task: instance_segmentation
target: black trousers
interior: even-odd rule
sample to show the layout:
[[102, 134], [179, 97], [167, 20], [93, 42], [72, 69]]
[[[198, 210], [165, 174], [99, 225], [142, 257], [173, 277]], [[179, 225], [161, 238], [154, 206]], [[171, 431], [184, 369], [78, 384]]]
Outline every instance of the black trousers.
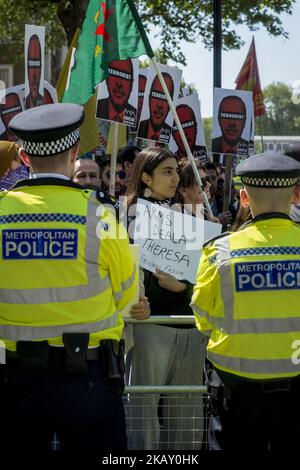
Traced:
[[218, 404], [210, 418], [208, 435], [209, 449], [236, 452], [246, 451], [248, 456], [258, 452], [271, 452], [297, 451], [299, 447], [300, 423], [300, 388], [299, 381], [292, 382], [290, 390], [275, 391], [263, 390], [258, 382], [240, 385], [227, 389], [219, 399]]
[[[0, 366], [0, 392], [1, 414], [0, 439], [0, 455], [6, 453], [9, 459], [15, 459], [44, 462], [48, 459], [76, 460], [82, 458], [86, 460], [95, 458], [109, 450], [126, 450], [127, 443], [123, 402], [119, 382], [105, 380], [99, 361], [88, 361], [88, 375], [67, 374], [63, 371], [35, 370], [20, 370], [13, 367], [5, 366]], [[50, 452], [54, 432], [56, 432], [62, 449], [58, 452]]]

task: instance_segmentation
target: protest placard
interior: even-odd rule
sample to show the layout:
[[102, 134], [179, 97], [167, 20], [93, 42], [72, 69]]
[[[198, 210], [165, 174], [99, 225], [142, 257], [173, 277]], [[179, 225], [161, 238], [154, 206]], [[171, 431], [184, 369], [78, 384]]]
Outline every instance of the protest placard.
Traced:
[[138, 78], [139, 64], [138, 59], [128, 59], [126, 60], [115, 60], [110, 63], [108, 70], [108, 75], [107, 79], [98, 85], [96, 117], [105, 120], [121, 123], [125, 125], [134, 127], [136, 125], [138, 100]]
[[214, 88], [214, 110], [212, 140], [212, 153], [219, 153], [229, 155], [242, 155], [247, 156], [249, 153], [249, 143], [251, 136], [251, 124], [253, 112], [252, 92], [241, 90], [233, 90], [218, 88]]
[[[202, 123], [200, 107], [200, 103], [197, 94], [185, 96], [178, 99], [176, 109], [181, 124], [189, 145], [192, 155], [203, 163], [205, 163], [209, 160], [205, 142], [205, 138]], [[171, 139], [170, 138], [169, 149], [179, 158], [187, 156], [179, 131], [174, 121]]]
[[[171, 136], [173, 123], [173, 116], [168, 102], [153, 63], [150, 66], [145, 91], [138, 132], [138, 137], [144, 139], [162, 142], [160, 143], [168, 144]], [[159, 68], [161, 72], [173, 102], [176, 107], [180, 86], [180, 82], [182, 75], [182, 71], [176, 67], [170, 67], [166, 65], [159, 64]]]
[[25, 25], [25, 49], [24, 53], [25, 57], [25, 108], [28, 109], [34, 107], [39, 106], [44, 104], [44, 68], [45, 56], [44, 52], [45, 48], [45, 26]]
[[207, 239], [220, 234], [221, 232], [221, 225], [207, 222], [200, 218], [196, 217], [161, 206], [142, 199], [138, 199], [136, 209], [136, 213], [134, 237], [134, 242], [139, 245], [139, 262], [140, 266], [154, 273], [157, 267], [163, 271], [169, 273], [179, 280], [185, 279], [195, 284], [196, 276], [203, 243]]
[[148, 73], [148, 69], [144, 69], [140, 67], [139, 69], [138, 82], [138, 101], [137, 116], [136, 125], [132, 127], [131, 131], [136, 132], [137, 132], [139, 125], [143, 104]]
[[19, 85], [7, 88], [3, 91], [1, 100], [0, 105], [0, 140], [16, 140], [16, 136], [8, 129], [9, 122], [14, 116], [23, 111], [24, 91], [24, 84]]

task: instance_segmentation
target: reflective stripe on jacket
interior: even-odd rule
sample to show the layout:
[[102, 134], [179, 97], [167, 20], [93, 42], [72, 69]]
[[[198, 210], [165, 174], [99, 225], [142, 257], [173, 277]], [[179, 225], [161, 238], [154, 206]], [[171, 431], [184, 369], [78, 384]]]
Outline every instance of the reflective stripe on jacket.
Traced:
[[62, 344], [62, 333], [67, 332], [90, 332], [90, 345], [97, 345], [100, 339], [120, 339], [123, 323], [118, 311], [123, 309], [133, 297], [136, 289], [136, 279], [134, 262], [129, 247], [127, 233], [123, 227], [118, 225], [113, 211], [98, 202], [94, 192], [61, 185], [33, 185], [18, 188], [3, 195], [0, 199], [0, 228], [1, 232], [0, 275], [0, 338], [6, 342], [6, 347], [14, 351], [16, 340], [37, 340], [48, 339], [50, 344]]
[[283, 216], [276, 218], [259, 218], [240, 231], [218, 238], [203, 249], [191, 306], [194, 311], [197, 326], [200, 331], [210, 335], [207, 355], [211, 362], [224, 371], [255, 379], [292, 376], [300, 374], [300, 228], [289, 219]]

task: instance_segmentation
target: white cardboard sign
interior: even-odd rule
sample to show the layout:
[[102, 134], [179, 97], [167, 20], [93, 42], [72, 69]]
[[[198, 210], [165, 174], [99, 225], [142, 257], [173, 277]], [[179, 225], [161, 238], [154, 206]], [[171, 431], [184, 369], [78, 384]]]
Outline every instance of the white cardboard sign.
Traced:
[[176, 279], [181, 280], [185, 279], [192, 283], [196, 283], [196, 276], [199, 262], [204, 241], [221, 233], [221, 225], [207, 222], [202, 219], [161, 206], [139, 198], [137, 202], [134, 237], [134, 243], [139, 245], [139, 265], [144, 268], [154, 273], [157, 267], [163, 271], [173, 275]]

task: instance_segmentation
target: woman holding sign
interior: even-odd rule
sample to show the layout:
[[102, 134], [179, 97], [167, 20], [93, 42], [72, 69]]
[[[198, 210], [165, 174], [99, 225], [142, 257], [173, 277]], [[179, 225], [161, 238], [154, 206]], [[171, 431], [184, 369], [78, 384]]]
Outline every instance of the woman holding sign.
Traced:
[[[130, 381], [130, 385], [201, 385], [205, 346], [204, 336], [199, 335], [193, 325], [179, 325], [135, 324], [134, 329], [134, 345], [130, 353]], [[192, 441], [195, 449], [201, 448], [203, 426], [202, 415], [202, 399], [195, 395], [182, 394], [162, 397], [163, 407], [159, 420], [158, 407], [161, 397], [157, 394], [136, 395], [131, 394], [129, 400], [128, 415], [130, 426], [128, 430], [129, 449], [190, 449]], [[173, 154], [156, 146], [142, 151], [134, 163], [127, 193], [129, 214], [134, 217], [138, 198], [149, 203], [149, 212], [154, 215], [153, 204], [170, 208], [180, 180], [177, 160]], [[145, 294], [149, 301], [152, 315], [193, 315], [189, 306], [193, 285], [186, 281], [179, 281], [173, 276], [158, 269], [154, 272], [144, 269]], [[129, 227], [129, 235], [134, 239], [133, 221]]]

